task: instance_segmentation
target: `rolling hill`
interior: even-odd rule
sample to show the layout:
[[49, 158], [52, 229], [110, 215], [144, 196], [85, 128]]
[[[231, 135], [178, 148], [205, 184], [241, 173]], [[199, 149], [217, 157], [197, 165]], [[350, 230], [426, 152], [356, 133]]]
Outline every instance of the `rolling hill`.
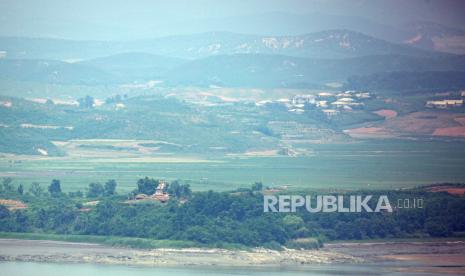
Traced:
[[176, 56], [184, 58], [200, 58], [212, 55], [229, 54], [276, 54], [300, 57], [317, 58], [344, 58], [370, 55], [393, 54], [412, 55], [419, 56], [430, 55], [433, 53], [407, 46], [392, 43], [382, 40], [357, 32], [346, 30], [330, 30], [320, 32], [301, 35], [289, 36], [271, 36], [241, 35], [232, 33], [220, 32], [207, 33], [195, 35], [183, 36], [177, 36], [159, 39], [153, 41], [151, 51], [155, 51], [160, 54], [170, 56]]
[[114, 76], [93, 66], [50, 60], [11, 59], [0, 59], [0, 79], [4, 80], [25, 81], [49, 83], [82, 84], [88, 84], [110, 83], [115, 81]]
[[80, 64], [94, 67], [111, 74], [120, 81], [128, 81], [126, 82], [153, 80], [161, 78], [167, 70], [171, 69], [185, 62], [184, 60], [180, 59], [155, 55], [146, 53], [136, 52], [129, 53], [124, 53], [85, 61], [78, 63]]
[[299, 35], [283, 36], [250, 35], [225, 32], [213, 32], [190, 35], [179, 35], [146, 40], [128, 41], [79, 41], [55, 39], [13, 38], [0, 38], [0, 50], [5, 58], [27, 59], [48, 59], [80, 61], [86, 59], [90, 59], [129, 52], [142, 52], [151, 54], [189, 59], [195, 59], [207, 57], [212, 55], [241, 54], [274, 54], [313, 58], [344, 58], [371, 55], [379, 55], [392, 54], [422, 56], [433, 54], [427, 51], [408, 46], [388, 42], [362, 33], [346, 30], [337, 29]]
[[450, 56], [446, 55], [427, 57], [396, 55], [375, 55], [341, 59], [326, 59], [304, 58], [279, 55], [253, 54], [216, 55], [190, 61], [186, 61], [140, 53], [129, 53], [78, 63], [70, 63], [46, 60], [22, 60], [4, 59], [0, 60], [0, 79], [49, 83], [90, 85], [97, 84], [118, 84], [142, 81], [159, 80], [165, 81], [165, 85], [172, 86], [208, 86], [213, 85], [229, 87], [319, 87], [329, 82], [346, 82], [349, 77], [359, 75], [367, 75], [386, 72], [394, 72], [465, 71], [465, 56]]
[[368, 75], [383, 72], [405, 71], [410, 72], [435, 71], [465, 71], [465, 56], [451, 57], [447, 56], [439, 57], [416, 57], [396, 55], [386, 55], [368, 56], [344, 59], [313, 59], [274, 55], [238, 54], [236, 55], [228, 55], [214, 56], [185, 63], [168, 72], [167, 77], [168, 83], [173, 84], [207, 86], [211, 85], [241, 87], [318, 87], [328, 82], [345, 82], [349, 77], [357, 75]]

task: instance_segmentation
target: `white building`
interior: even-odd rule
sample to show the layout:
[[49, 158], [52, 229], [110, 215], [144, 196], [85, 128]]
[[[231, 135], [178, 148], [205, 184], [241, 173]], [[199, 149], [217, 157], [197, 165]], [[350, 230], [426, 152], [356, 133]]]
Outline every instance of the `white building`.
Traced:
[[314, 105], [316, 101], [315, 102], [315, 97], [314, 95], [304, 94], [302, 95], [297, 95], [293, 97], [292, 102], [293, 105], [304, 104], [310, 104]]
[[463, 105], [464, 101], [463, 99], [453, 99], [451, 100], [443, 100], [431, 101], [427, 101], [426, 106], [426, 107], [433, 108], [445, 109], [451, 107], [460, 107]]

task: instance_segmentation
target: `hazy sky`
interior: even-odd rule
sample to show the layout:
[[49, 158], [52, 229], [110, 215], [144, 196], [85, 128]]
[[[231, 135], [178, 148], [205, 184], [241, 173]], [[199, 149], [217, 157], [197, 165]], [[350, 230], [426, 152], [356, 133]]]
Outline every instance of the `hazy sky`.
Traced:
[[261, 1], [247, 0], [224, 1], [218, 0], [184, 0], [152, 1], [146, 0], [132, 1], [110, 0], [81, 0], [77, 1], [69, 0], [0, 0], [0, 35], [21, 36], [40, 36], [83, 39], [120, 39], [143, 38], [181, 33], [199, 32], [203, 29], [210, 30], [215, 26], [209, 26], [211, 18], [221, 19], [256, 14], [263, 14], [277, 12], [295, 14], [323, 13], [327, 14], [353, 16], [360, 16], [386, 24], [395, 25], [406, 21], [419, 20], [433, 21], [465, 29], [465, 1], [459, 0], [336, 0], [265, 0]]

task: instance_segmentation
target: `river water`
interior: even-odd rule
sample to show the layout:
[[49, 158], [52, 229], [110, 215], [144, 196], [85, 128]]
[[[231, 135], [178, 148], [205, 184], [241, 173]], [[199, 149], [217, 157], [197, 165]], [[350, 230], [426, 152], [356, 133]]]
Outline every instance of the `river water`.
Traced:
[[392, 266], [392, 264], [350, 264], [299, 266], [298, 268], [282, 267], [278, 268], [274, 267], [247, 268], [203, 267], [182, 267], [178, 268], [168, 267], [148, 267], [116, 265], [86, 264], [41, 263], [25, 262], [0, 262], [0, 275], [9, 276], [70, 276], [124, 276], [128, 275], [141, 276], [176, 276], [199, 275], [207, 276], [212, 275], [218, 275], [222, 276], [231, 275], [271, 276], [280, 275], [341, 275], [426, 275], [423, 273], [409, 273], [397, 271], [398, 267]]

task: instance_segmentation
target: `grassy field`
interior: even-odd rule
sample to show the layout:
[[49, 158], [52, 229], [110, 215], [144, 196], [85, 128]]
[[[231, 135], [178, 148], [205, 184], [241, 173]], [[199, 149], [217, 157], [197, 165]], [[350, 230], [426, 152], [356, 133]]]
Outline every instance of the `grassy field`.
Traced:
[[226, 243], [210, 244], [204, 244], [193, 241], [177, 240], [160, 240], [145, 238], [130, 237], [110, 236], [82, 235], [60, 234], [36, 233], [0, 232], [0, 239], [12, 239], [35, 240], [61, 241], [65, 242], [84, 243], [91, 243], [119, 247], [145, 249], [170, 248], [180, 249], [185, 248], [219, 248], [233, 250], [248, 250], [251, 248], [241, 244]]
[[465, 143], [431, 141], [427, 142], [390, 140], [381, 140], [348, 144], [314, 145], [309, 148], [313, 153], [309, 156], [297, 157], [278, 156], [268, 157], [234, 156], [158, 156], [135, 158], [136, 157], [114, 154], [112, 158], [107, 154], [103, 157], [36, 157], [32, 158], [7, 155], [0, 158], [0, 177], [13, 177], [16, 184], [22, 183], [27, 186], [34, 181], [47, 186], [53, 178], [61, 180], [63, 190], [69, 191], [86, 188], [90, 182], [103, 182], [109, 179], [116, 179], [118, 183], [118, 191], [122, 193], [128, 192], [135, 188], [137, 179], [147, 176], [155, 178], [170, 180], [178, 179], [191, 185], [194, 190], [230, 190], [241, 187], [248, 187], [256, 181], [261, 181], [267, 186], [287, 186], [291, 189], [384, 189], [408, 187], [441, 182], [465, 182]]
[[329, 244], [352, 243], [398, 243], [402, 242], [409, 243], [418, 242], [416, 243], [425, 242], [446, 242], [465, 241], [465, 237], [461, 236], [456, 236], [458, 237], [453, 236], [455, 237], [435, 237], [401, 238], [395, 238], [373, 239], [351, 240], [341, 240], [325, 241], [325, 244]]
[[160, 248], [176, 248], [195, 247], [199, 247], [200, 245], [194, 242], [186, 241], [164, 240], [158, 240], [142, 238], [119, 237], [105, 236], [81, 235], [64, 235], [40, 233], [24, 233], [4, 232], [0, 232], [0, 238], [7, 239], [43, 240], [62, 241], [67, 242], [88, 243], [92, 243], [113, 246], [137, 248], [149, 249]]

